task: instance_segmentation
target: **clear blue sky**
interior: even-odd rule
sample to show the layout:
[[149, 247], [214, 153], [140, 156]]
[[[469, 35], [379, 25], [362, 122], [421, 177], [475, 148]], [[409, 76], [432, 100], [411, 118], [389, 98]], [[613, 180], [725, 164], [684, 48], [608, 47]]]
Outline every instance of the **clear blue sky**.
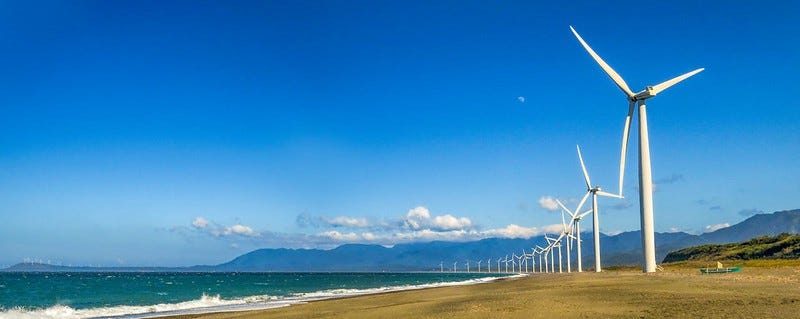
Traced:
[[[581, 144], [594, 183], [615, 190], [619, 144], [626, 106], [623, 95], [595, 64], [568, 30], [571, 24], [636, 91], [701, 66], [707, 70], [648, 101], [657, 231], [705, 232], [707, 226], [739, 222], [753, 213], [800, 208], [800, 105], [795, 96], [800, 85], [800, 9], [794, 1], [735, 1], [723, 5], [693, 1], [632, 2], [609, 5], [591, 1], [570, 3], [518, 1], [327, 1], [43, 1], [0, 4], [0, 266], [30, 259], [80, 265], [186, 265], [221, 262], [260, 247], [330, 247], [346, 242], [389, 244], [432, 239], [468, 240], [494, 236], [525, 236], [551, 229], [561, 218], [539, 205], [545, 196], [575, 201], [584, 191], [574, 145]], [[601, 199], [601, 228], [608, 233], [639, 229], [635, 130], [626, 177], [626, 200]]]

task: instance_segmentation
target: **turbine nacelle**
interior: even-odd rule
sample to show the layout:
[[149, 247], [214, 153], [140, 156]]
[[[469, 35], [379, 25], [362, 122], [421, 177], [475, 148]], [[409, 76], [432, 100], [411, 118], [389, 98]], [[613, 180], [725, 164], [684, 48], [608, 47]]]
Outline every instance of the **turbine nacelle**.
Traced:
[[656, 96], [659, 92], [657, 89], [652, 86], [647, 86], [646, 89], [635, 94], [630, 100], [633, 101], [641, 101]]

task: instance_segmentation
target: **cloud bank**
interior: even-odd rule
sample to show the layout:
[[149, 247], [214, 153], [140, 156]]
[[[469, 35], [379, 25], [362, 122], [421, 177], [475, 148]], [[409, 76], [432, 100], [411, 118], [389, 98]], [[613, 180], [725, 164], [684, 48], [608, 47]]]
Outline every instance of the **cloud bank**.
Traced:
[[[529, 238], [547, 233], [554, 234], [562, 230], [562, 224], [555, 224], [538, 227], [529, 227], [513, 224], [494, 229], [483, 229], [467, 217], [450, 214], [433, 214], [427, 207], [419, 206], [408, 210], [403, 216], [382, 220], [371, 220], [367, 218], [347, 216], [327, 217], [314, 217], [307, 213], [299, 214], [296, 219], [298, 228], [310, 230], [314, 233], [287, 233], [259, 230], [243, 224], [223, 225], [215, 223], [201, 216], [194, 218], [189, 228], [185, 228], [199, 234], [204, 234], [213, 238], [235, 242], [247, 239], [247, 243], [262, 247], [311, 248], [326, 248], [348, 243], [377, 244], [388, 246], [403, 243], [435, 241], [471, 241], [494, 237], [505, 238]], [[556, 203], [551, 197], [542, 203]]]

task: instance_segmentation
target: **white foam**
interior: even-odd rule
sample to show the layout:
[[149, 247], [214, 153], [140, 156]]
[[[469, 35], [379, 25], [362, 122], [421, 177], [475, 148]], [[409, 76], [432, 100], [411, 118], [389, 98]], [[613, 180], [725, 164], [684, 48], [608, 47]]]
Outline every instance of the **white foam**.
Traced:
[[276, 308], [312, 301], [381, 293], [449, 286], [469, 285], [488, 282], [503, 278], [519, 277], [524, 275], [517, 275], [505, 277], [487, 277], [455, 282], [447, 282], [416, 285], [393, 286], [363, 289], [336, 289], [296, 294], [286, 297], [280, 297], [265, 295], [260, 295], [234, 299], [223, 299], [218, 295], [213, 296], [203, 295], [199, 299], [177, 303], [142, 306], [121, 306], [81, 309], [74, 309], [68, 306], [57, 305], [42, 309], [28, 309], [19, 307], [7, 310], [0, 311], [0, 319], [73, 319], [96, 318], [122, 318], [129, 319], [148, 318], [173, 315], [252, 310]]

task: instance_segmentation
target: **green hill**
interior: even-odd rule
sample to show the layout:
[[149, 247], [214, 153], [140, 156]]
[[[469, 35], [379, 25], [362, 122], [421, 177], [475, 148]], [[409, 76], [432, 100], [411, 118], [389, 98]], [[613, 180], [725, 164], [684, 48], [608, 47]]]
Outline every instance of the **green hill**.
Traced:
[[726, 244], [713, 244], [691, 247], [671, 252], [665, 257], [664, 262], [693, 261], [734, 260], [771, 259], [800, 259], [800, 234], [792, 234], [785, 233], [775, 236], [765, 236], [757, 237], [745, 242]]

